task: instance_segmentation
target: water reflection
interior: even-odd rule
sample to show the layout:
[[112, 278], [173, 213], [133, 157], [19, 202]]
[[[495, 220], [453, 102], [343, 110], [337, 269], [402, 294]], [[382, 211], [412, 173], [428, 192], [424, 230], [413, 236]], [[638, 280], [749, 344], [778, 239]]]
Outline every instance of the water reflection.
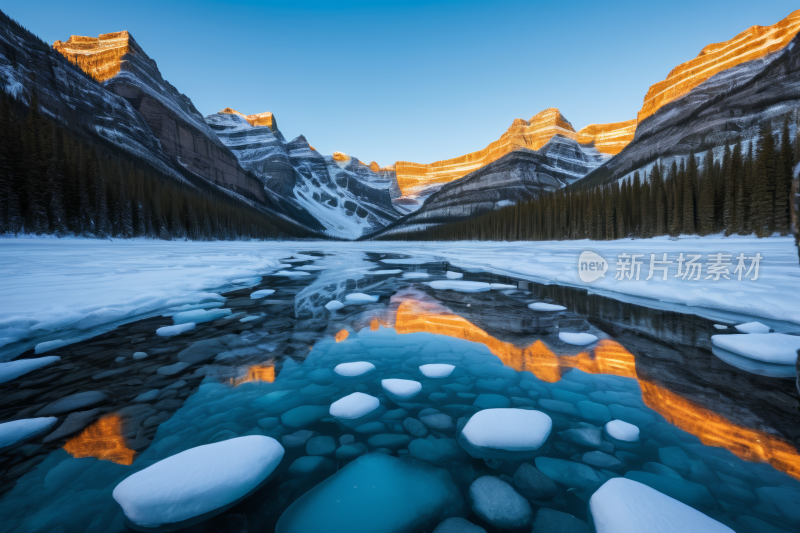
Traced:
[[436, 302], [413, 295], [402, 295], [392, 300], [397, 304], [395, 326], [398, 333], [428, 332], [445, 335], [483, 344], [507, 366], [519, 371], [530, 371], [540, 380], [550, 383], [559, 382], [566, 368], [574, 368], [590, 374], [605, 374], [638, 379], [644, 403], [677, 427], [696, 436], [706, 445], [726, 448], [737, 456], [750, 461], [765, 461], [780, 470], [800, 480], [800, 455], [792, 445], [778, 437], [732, 423], [724, 417], [689, 400], [653, 382], [640, 379], [636, 371], [636, 357], [618, 342], [608, 339], [599, 340], [591, 352], [584, 351], [574, 355], [558, 355], [539, 339], [529, 346], [521, 348], [495, 338], [466, 319], [453, 313]]
[[341, 342], [345, 340], [349, 337], [349, 332], [345, 329], [341, 329], [335, 336], [335, 340], [337, 343]]
[[68, 440], [63, 449], [76, 458], [92, 457], [97, 459], [110, 461], [122, 465], [131, 465], [136, 452], [127, 447], [125, 439], [122, 433], [123, 420], [118, 414], [112, 414], [98, 420], [82, 431], [79, 435]]
[[244, 376], [240, 378], [231, 378], [230, 383], [234, 386], [238, 386], [245, 383], [254, 382], [262, 382], [271, 383], [275, 381], [275, 370], [273, 362], [268, 362], [270, 363], [250, 366]]

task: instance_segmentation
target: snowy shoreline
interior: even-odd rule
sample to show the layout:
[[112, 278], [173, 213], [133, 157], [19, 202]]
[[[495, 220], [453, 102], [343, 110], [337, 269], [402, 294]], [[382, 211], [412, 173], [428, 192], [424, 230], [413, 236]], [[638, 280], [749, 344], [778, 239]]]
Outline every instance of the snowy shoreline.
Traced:
[[[779, 322], [770, 325], [778, 330], [793, 331], [800, 320], [800, 267], [792, 238], [786, 237], [759, 239], [753, 237], [689, 236], [676, 239], [663, 238], [609, 241], [484, 242], [275, 242], [198, 242], [131, 240], [108, 241], [87, 239], [1, 238], [0, 246], [0, 361], [6, 361], [40, 342], [62, 340], [71, 343], [102, 333], [120, 324], [160, 314], [175, 307], [220, 298], [217, 293], [257, 284], [258, 277], [290, 267], [279, 260], [299, 252], [313, 250], [340, 255], [345, 261], [348, 254], [368, 251], [410, 255], [424, 260], [445, 261], [465, 270], [476, 268], [537, 282], [582, 287], [603, 295], [648, 306], [713, 316], [750, 317]], [[731, 254], [734, 267], [738, 253], [762, 255], [758, 280], [707, 280], [691, 281], [673, 278], [677, 267], [673, 264], [668, 281], [662, 281], [660, 273], [647, 282], [650, 253], [675, 259], [679, 253], [708, 255], [719, 253]], [[606, 277], [584, 284], [578, 277], [578, 256], [587, 249], [596, 252], [610, 263]], [[644, 254], [640, 281], [614, 279], [617, 255], [622, 252]], [[384, 268], [392, 268], [388, 259]]]

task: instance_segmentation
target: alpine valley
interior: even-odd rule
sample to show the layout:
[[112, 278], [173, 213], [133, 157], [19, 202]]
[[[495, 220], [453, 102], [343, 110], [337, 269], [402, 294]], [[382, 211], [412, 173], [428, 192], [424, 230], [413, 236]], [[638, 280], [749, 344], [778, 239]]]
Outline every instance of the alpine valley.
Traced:
[[[516, 118], [507, 131], [483, 150], [428, 164], [401, 161], [382, 167], [339, 152], [320, 154], [303, 135], [287, 141], [272, 113], [264, 111], [248, 115], [228, 107], [204, 118], [188, 97], [164, 79], [156, 63], [126, 30], [92, 37], [75, 35], [49, 46], [0, 12], [0, 84], [7, 99], [4, 120], [33, 122], [28, 114], [78, 136], [111, 159], [119, 156], [160, 182], [180, 185], [179, 196], [202, 194], [207, 202], [240, 205], [273, 230], [258, 235], [237, 230], [237, 236], [360, 238], [397, 236], [468, 219], [560, 190], [603, 186], [650, 173], [693, 154], [699, 161], [709, 148], [717, 159], [736, 143], [756, 140], [765, 120], [776, 133], [788, 117], [794, 132], [796, 108], [800, 105], [800, 49], [797, 45], [800, 20], [800, 9], [770, 27], [753, 26], [725, 42], [708, 45], [696, 57], [674, 68], [664, 80], [651, 85], [637, 117], [610, 124], [592, 124], [577, 130], [557, 108], [547, 108], [527, 120]], [[195, 199], [157, 216], [137, 215], [136, 182], [131, 180], [133, 193], [109, 193], [82, 224], [58, 222], [70, 216], [47, 206], [59, 204], [48, 165], [42, 163], [36, 190], [26, 192], [19, 170], [17, 193], [12, 182], [4, 201], [0, 232], [63, 233], [126, 237], [146, 234], [166, 238], [202, 236], [220, 239], [219, 233], [197, 233], [196, 224], [177, 221], [198, 216]], [[54, 158], [51, 150], [39, 153]], [[112, 214], [105, 215], [104, 201]]]

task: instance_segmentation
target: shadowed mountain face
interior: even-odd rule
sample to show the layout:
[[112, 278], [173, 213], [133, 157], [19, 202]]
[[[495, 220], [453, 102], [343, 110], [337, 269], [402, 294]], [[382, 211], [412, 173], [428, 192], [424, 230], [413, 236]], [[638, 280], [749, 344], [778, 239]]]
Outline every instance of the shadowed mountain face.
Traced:
[[595, 150], [584, 148], [574, 140], [556, 135], [537, 151], [527, 150], [514, 151], [458, 180], [447, 184], [428, 198], [419, 210], [393, 224], [380, 233], [381, 236], [424, 228], [433, 225], [466, 219], [492, 210], [536, 197], [541, 194], [559, 189], [580, 179], [603, 162], [604, 156]]
[[338, 237], [355, 238], [376, 231], [397, 219], [400, 215], [393, 206], [390, 190], [394, 182], [389, 171], [376, 172], [353, 157], [346, 159], [320, 155], [302, 135], [287, 143], [270, 113], [270, 125], [261, 125], [245, 116], [226, 109], [205, 119], [213, 131], [238, 159], [243, 167], [261, 180], [268, 193], [288, 210], [308, 213], [317, 220], [328, 234]]

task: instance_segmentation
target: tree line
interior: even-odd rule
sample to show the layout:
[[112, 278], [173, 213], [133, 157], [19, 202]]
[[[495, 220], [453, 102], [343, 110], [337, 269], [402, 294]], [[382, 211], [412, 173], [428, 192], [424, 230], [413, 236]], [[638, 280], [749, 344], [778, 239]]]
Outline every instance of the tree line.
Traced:
[[0, 89], [0, 234], [38, 234], [70, 235], [101, 238], [125, 238], [144, 237], [157, 239], [234, 240], [318, 237], [315, 233], [249, 205], [205, 183], [189, 184], [167, 175], [116, 147], [86, 134], [74, 125], [54, 121], [40, 112], [35, 91], [28, 106]]
[[718, 158], [710, 148], [699, 159], [692, 154], [666, 165], [657, 160], [649, 170], [611, 184], [588, 190], [568, 187], [468, 219], [429, 227], [421, 230], [378, 237], [387, 240], [561, 240], [580, 239], [609, 240], [630, 237], [646, 238], [664, 235], [677, 236], [683, 234], [707, 235], [716, 233], [767, 236], [777, 233], [787, 235], [790, 229], [790, 194], [793, 168], [800, 159], [800, 135], [791, 138], [789, 117], [787, 114], [777, 135], [769, 121], [761, 125], [756, 139], [726, 145]]

